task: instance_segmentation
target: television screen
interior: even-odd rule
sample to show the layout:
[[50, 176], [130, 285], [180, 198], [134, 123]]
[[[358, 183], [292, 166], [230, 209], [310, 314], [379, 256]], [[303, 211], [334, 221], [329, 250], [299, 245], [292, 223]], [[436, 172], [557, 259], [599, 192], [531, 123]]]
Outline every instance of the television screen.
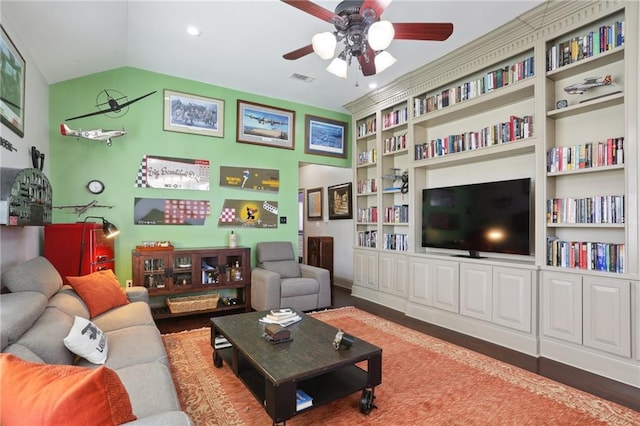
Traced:
[[472, 257], [478, 257], [478, 252], [493, 252], [526, 255], [533, 253], [530, 246], [531, 224], [531, 178], [520, 179], [424, 189], [422, 193], [422, 246], [426, 247], [467, 250]]

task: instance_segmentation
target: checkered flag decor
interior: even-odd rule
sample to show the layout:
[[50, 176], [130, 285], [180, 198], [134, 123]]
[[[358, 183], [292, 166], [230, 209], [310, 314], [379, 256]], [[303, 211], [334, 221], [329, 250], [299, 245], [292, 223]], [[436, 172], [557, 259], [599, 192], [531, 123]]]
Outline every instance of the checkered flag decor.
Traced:
[[225, 223], [230, 223], [235, 222], [236, 216], [236, 212], [235, 208], [223, 208], [221, 214], [219, 218], [219, 221]]
[[134, 185], [134, 187], [139, 188], [144, 188], [148, 187], [147, 180], [147, 157], [148, 156], [144, 155], [139, 167]]
[[164, 205], [164, 224], [184, 224], [186, 220], [193, 219], [205, 220], [210, 213], [210, 205], [208, 201], [187, 200], [166, 199]]

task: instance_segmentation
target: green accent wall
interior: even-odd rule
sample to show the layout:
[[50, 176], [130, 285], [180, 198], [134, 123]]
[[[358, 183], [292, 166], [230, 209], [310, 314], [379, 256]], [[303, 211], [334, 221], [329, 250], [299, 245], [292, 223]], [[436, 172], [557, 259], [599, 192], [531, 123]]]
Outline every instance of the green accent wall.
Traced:
[[[176, 247], [205, 247], [226, 246], [230, 228], [218, 228], [218, 217], [225, 199], [273, 200], [278, 202], [278, 216], [287, 216], [287, 224], [279, 224], [277, 229], [233, 228], [238, 235], [238, 245], [254, 248], [258, 241], [290, 240], [297, 248], [298, 212], [298, 167], [301, 162], [351, 168], [351, 115], [257, 95], [130, 67], [124, 67], [50, 85], [49, 103], [50, 155], [49, 164], [54, 206], [69, 205], [83, 205], [95, 200], [101, 205], [114, 206], [110, 208], [93, 208], [79, 216], [70, 209], [54, 209], [53, 223], [82, 222], [86, 216], [104, 216], [122, 231], [115, 239], [116, 257], [116, 274], [122, 284], [131, 277], [131, 251], [143, 241], [169, 241]], [[163, 93], [165, 89], [224, 100], [224, 138], [163, 131]], [[295, 149], [291, 150], [236, 142], [238, 99], [295, 111]], [[211, 190], [207, 191], [136, 188], [134, 184], [140, 163], [144, 155], [207, 159], [211, 167]], [[155, 225], [134, 225], [133, 205], [135, 197], [210, 200], [211, 212], [203, 226]], [[113, 139], [111, 148], [102, 142], [60, 135], [60, 125], [67, 118], [97, 110], [96, 97], [103, 89], [116, 89], [132, 99], [155, 90], [155, 94], [132, 105], [124, 116], [115, 119], [102, 115], [68, 121], [67, 125], [74, 129], [126, 129], [127, 135]], [[317, 155], [305, 155], [305, 113], [348, 122], [348, 158], [344, 159]], [[278, 169], [280, 173], [279, 193], [238, 190], [219, 186], [219, 166], [252, 167]], [[105, 191], [94, 196], [85, 187], [91, 179], [100, 179], [105, 185]], [[256, 262], [252, 250], [252, 263]]]

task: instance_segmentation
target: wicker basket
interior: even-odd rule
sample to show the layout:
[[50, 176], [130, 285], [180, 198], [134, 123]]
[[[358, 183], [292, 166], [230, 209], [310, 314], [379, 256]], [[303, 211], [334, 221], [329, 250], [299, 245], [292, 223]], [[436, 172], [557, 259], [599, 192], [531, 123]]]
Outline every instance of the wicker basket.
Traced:
[[212, 293], [210, 294], [184, 297], [168, 298], [166, 300], [167, 305], [171, 313], [179, 313], [215, 309], [217, 306], [219, 298], [219, 293]]

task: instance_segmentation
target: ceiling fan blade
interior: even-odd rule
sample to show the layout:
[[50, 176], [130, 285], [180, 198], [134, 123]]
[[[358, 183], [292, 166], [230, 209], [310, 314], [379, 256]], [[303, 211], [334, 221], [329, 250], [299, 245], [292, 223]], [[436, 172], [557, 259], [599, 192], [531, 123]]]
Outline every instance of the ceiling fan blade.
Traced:
[[375, 12], [375, 16], [373, 18], [374, 21], [378, 20], [384, 11], [391, 1], [392, 0], [365, 0], [360, 8], [360, 15], [367, 16], [366, 10], [369, 9], [373, 10]]
[[344, 19], [338, 15], [308, 0], [281, 0], [281, 1], [302, 11], [312, 15], [318, 18], [333, 24], [339, 23], [343, 23]]
[[394, 39], [417, 40], [425, 40], [444, 41], [453, 33], [453, 23], [393, 23], [395, 34]]
[[[368, 57], [368, 62], [366, 55], [363, 54], [357, 57], [364, 76], [371, 76], [376, 74], [376, 69], [374, 59], [373, 57]], [[368, 50], [373, 52], [370, 49]]]
[[284, 53], [283, 58], [289, 60], [293, 60], [298, 59], [311, 53], [313, 53], [313, 47], [310, 43], [309, 45], [303, 47], [285, 54]]

